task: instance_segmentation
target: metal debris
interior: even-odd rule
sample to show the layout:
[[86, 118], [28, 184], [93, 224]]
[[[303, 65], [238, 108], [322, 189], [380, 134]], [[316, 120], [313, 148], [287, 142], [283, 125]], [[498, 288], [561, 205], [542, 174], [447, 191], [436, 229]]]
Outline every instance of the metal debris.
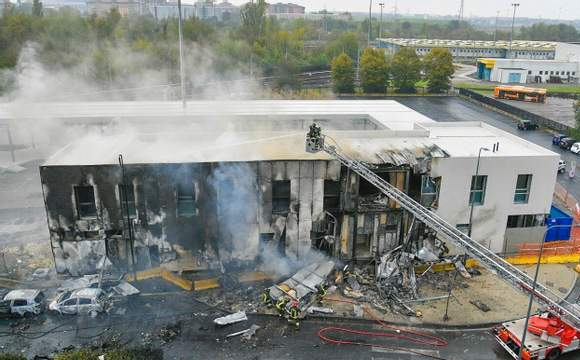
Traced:
[[254, 336], [258, 329], [260, 329], [260, 326], [253, 324], [250, 328], [240, 331], [226, 335], [226, 338], [229, 338], [241, 335], [244, 340], [249, 340]]
[[139, 294], [140, 292], [139, 290], [127, 282], [123, 281], [117, 285], [111, 288], [111, 290], [121, 296], [129, 296]]
[[308, 308], [307, 312], [310, 314], [318, 313], [329, 314], [333, 314], [334, 312], [335, 311], [331, 308], [325, 307], [320, 307], [312, 306]]
[[248, 320], [248, 319], [245, 312], [244, 311], [240, 311], [226, 316], [214, 319], [213, 321], [216, 325], [223, 326], [240, 322]]
[[479, 309], [484, 312], [489, 312], [491, 309], [484, 303], [479, 300], [471, 300], [470, 303], [475, 306]]

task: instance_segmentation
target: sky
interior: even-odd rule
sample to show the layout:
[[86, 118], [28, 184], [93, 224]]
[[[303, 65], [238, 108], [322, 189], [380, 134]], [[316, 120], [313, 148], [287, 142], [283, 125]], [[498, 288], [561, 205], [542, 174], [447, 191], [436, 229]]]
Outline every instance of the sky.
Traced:
[[[497, 12], [500, 11], [500, 16], [512, 16], [512, 9], [510, 4], [516, 1], [521, 3], [517, 11], [517, 16], [537, 18], [544, 18], [568, 20], [580, 19], [580, 0], [464, 0], [464, 17], [474, 16], [495, 17]], [[380, 8], [377, 4], [381, 1], [385, 3], [385, 13], [388, 7], [390, 13], [397, 2], [398, 14], [407, 14], [457, 15], [459, 10], [461, 0], [373, 0], [373, 11], [378, 13]], [[365, 0], [291, 0], [291, 2], [305, 6], [307, 12], [325, 9], [332, 11], [368, 12], [369, 2]], [[230, 2], [239, 5], [249, 0], [230, 0]], [[270, 0], [269, 2], [289, 2], [286, 0]]]

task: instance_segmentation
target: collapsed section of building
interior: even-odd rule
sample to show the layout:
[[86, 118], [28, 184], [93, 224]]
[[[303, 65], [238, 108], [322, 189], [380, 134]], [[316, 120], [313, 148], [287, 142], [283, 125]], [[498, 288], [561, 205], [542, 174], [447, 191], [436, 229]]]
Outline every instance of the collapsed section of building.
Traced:
[[[103, 267], [144, 269], [188, 257], [199, 267], [214, 268], [260, 260], [276, 265], [280, 258], [303, 259], [314, 249], [346, 261], [378, 259], [401, 244], [411, 228], [419, 246], [433, 240], [434, 235], [420, 226], [411, 226], [412, 217], [368, 182], [324, 153], [310, 154], [304, 150], [305, 133], [312, 122], [324, 124], [333, 142], [352, 157], [362, 161], [385, 180], [439, 214], [448, 222], [467, 231], [471, 224], [473, 238], [497, 252], [505, 251], [534, 231], [542, 232], [543, 216], [549, 212], [558, 159], [556, 154], [482, 123], [437, 123], [393, 101], [249, 101], [219, 105], [228, 110], [209, 114], [207, 108], [217, 109], [218, 103], [195, 102], [181, 115], [172, 114], [179, 126], [159, 125], [162, 114], [144, 113], [125, 103], [115, 103], [119, 132], [111, 131], [78, 139], [54, 155], [40, 169], [52, 246], [57, 272], [76, 275], [94, 272]], [[477, 159], [482, 147], [490, 149], [481, 154], [479, 174], [475, 176]], [[125, 164], [121, 167], [118, 157], [121, 153]], [[133, 124], [128, 132], [124, 122]]]

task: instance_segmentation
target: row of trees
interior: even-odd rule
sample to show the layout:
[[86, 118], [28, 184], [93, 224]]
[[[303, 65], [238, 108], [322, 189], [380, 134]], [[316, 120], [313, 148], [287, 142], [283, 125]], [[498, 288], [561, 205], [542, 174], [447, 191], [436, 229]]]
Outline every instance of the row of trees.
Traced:
[[[454, 71], [452, 56], [447, 49], [434, 49], [422, 58], [417, 55], [414, 49], [408, 48], [402, 48], [390, 60], [382, 49], [366, 48], [361, 56], [359, 65], [360, 87], [364, 93], [385, 93], [390, 85], [401, 93], [412, 93], [416, 92], [417, 83], [422, 80], [426, 80], [428, 92], [438, 93], [449, 89], [451, 77]], [[334, 90], [338, 93], [355, 93], [355, 63], [346, 53], [342, 53], [332, 61], [332, 74]]]

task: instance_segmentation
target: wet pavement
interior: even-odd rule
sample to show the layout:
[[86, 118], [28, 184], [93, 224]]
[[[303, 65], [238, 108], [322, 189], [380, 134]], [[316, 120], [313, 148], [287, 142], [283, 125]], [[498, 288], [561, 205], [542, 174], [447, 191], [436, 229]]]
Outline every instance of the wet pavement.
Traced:
[[[517, 129], [515, 121], [511, 118], [502, 114], [492, 111], [460, 98], [456, 97], [392, 97], [388, 99], [396, 100], [405, 105], [429, 117], [434, 120], [443, 122], [462, 121], [481, 121], [489, 124], [527, 140], [557, 153], [570, 165], [572, 161], [576, 162], [577, 173], [580, 169], [580, 156], [556, 146], [552, 145], [552, 134], [546, 131], [522, 131]], [[580, 199], [580, 181], [577, 177], [570, 179], [568, 174], [558, 174], [557, 181], [573, 195], [576, 199]]]

